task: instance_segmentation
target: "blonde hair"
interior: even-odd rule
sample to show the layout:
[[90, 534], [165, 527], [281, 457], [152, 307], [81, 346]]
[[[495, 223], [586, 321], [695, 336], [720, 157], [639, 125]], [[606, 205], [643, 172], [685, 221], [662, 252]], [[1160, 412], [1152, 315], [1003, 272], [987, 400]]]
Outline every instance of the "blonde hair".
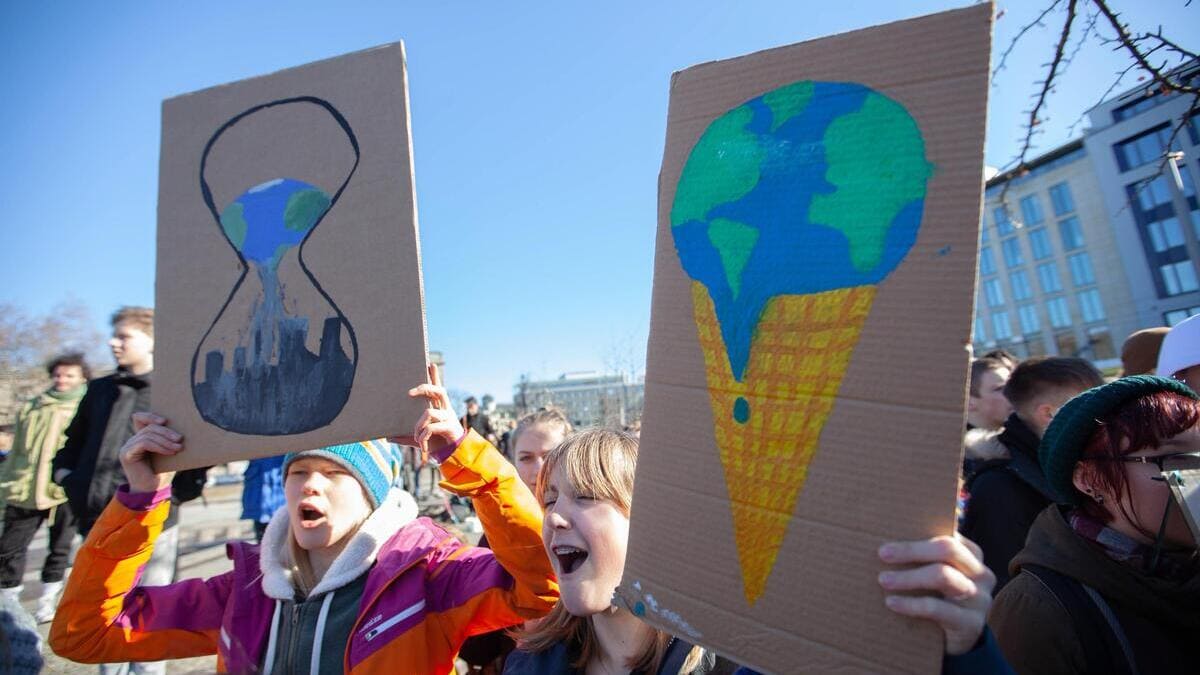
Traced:
[[111, 326], [115, 328], [122, 323], [128, 323], [153, 339], [154, 333], [154, 308], [135, 306], [121, 306], [111, 317]]
[[511, 447], [515, 448], [518, 439], [523, 432], [535, 426], [543, 425], [548, 427], [560, 429], [564, 437], [570, 435], [574, 430], [572, 425], [565, 413], [558, 408], [546, 407], [524, 415], [518, 422], [511, 436]]
[[[547, 455], [538, 477], [536, 493], [538, 500], [542, 499], [550, 476], [560, 466], [574, 491], [612, 502], [627, 516], [630, 512], [639, 440], [630, 433], [605, 429], [589, 429], [571, 435]], [[530, 628], [512, 632], [521, 650], [535, 653], [544, 651], [564, 641], [570, 652], [577, 652], [577, 657], [570, 666], [582, 669], [599, 652], [598, 639], [590, 617], [571, 616], [560, 599], [547, 616], [532, 623]], [[657, 672], [661, 666], [672, 638], [670, 634], [647, 626], [649, 636], [639, 653], [625, 665], [635, 672]], [[696, 646], [689, 655], [680, 672], [689, 673], [697, 667], [705, 652]]]

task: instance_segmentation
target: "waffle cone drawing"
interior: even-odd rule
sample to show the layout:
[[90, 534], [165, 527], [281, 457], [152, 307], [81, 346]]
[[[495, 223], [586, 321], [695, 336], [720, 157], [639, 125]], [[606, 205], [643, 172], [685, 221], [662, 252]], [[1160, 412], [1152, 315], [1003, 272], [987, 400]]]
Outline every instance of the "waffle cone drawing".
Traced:
[[778, 295], [768, 302], [755, 331], [745, 374], [739, 382], [733, 375], [712, 300], [703, 283], [692, 282], [693, 311], [704, 359], [716, 440], [728, 490], [746, 600], [751, 606], [762, 596], [807, 475], [807, 471], [875, 294], [874, 284], [803, 295]]

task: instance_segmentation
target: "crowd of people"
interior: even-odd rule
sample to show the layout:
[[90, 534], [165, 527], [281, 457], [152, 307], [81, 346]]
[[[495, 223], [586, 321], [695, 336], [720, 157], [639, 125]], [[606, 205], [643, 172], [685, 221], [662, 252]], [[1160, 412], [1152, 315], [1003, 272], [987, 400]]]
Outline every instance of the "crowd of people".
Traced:
[[[611, 601], [624, 567], [639, 441], [634, 434], [606, 429], [575, 430], [562, 412], [547, 408], [523, 417], [502, 445], [476, 404], [457, 416], [436, 367], [407, 394], [428, 404], [405, 438], [373, 439], [252, 460], [244, 475], [243, 515], [255, 523], [255, 540], [230, 544], [231, 571], [208, 579], [174, 579], [179, 503], [199, 494], [204, 471], [157, 472], [152, 457], [188, 452], [187, 440], [149, 408], [153, 363], [153, 311], [123, 307], [112, 319], [116, 373], [95, 380], [79, 355], [58, 357], [47, 366], [54, 385], [20, 409], [11, 456], [0, 469], [0, 495], [6, 500], [0, 546], [1, 629], [0, 670], [35, 673], [40, 666], [34, 622], [51, 622], [49, 645], [62, 657], [113, 672], [164, 672], [164, 660], [215, 654], [214, 668], [230, 672], [453, 672], [456, 661], [488, 673], [749, 673], [749, 668], [651, 626]], [[960, 532], [921, 541], [882, 543], [878, 579], [888, 610], [936, 624], [945, 638], [944, 673], [1185, 672], [1188, 637], [1200, 628], [1200, 564], [1196, 540], [1163, 477], [1168, 472], [1200, 466], [1200, 316], [1171, 328], [1138, 332], [1125, 343], [1123, 376], [1108, 383], [1090, 362], [1073, 357], [1040, 357], [1019, 361], [1003, 351], [983, 355], [971, 364], [964, 451]], [[471, 502], [484, 536], [473, 546], [417, 513], [421, 466], [437, 473], [440, 489]], [[33, 618], [18, 605], [30, 542], [46, 521], [51, 531]], [[76, 530], [85, 538], [68, 576], [68, 557]]]

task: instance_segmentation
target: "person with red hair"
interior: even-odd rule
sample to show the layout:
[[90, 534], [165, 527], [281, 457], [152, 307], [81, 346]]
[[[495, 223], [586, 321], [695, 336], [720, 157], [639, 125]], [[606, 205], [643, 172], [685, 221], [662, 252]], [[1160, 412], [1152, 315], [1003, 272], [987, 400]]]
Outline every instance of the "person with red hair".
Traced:
[[1155, 376], [1132, 376], [1087, 391], [1067, 402], [1056, 414], [1039, 445], [1039, 462], [1059, 501], [1042, 512], [1032, 526], [1024, 549], [1011, 561], [1012, 580], [998, 595], [987, 620], [1009, 662], [1018, 673], [1157, 673], [1194, 672], [1192, 640], [1200, 633], [1200, 558], [1195, 537], [1171, 495], [1165, 474], [1182, 469], [1200, 468], [1200, 397], [1180, 381]]

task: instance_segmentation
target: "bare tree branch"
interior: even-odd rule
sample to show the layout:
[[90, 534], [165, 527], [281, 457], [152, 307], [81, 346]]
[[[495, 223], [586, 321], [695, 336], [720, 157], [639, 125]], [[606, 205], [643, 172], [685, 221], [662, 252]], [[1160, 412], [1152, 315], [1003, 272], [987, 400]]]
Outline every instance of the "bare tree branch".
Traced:
[[999, 63], [992, 73], [992, 84], [995, 85], [995, 79], [998, 73], [1005, 69], [1008, 58], [1024, 35], [1033, 28], [1044, 25], [1043, 20], [1060, 4], [1061, 0], [1055, 0], [1044, 10], [1043, 10], [1035, 20], [1021, 28], [1017, 34], [1012, 40], [1001, 56]]
[[1155, 38], [1159, 40], [1161, 45], [1166, 45], [1179, 50], [1181, 54], [1187, 54], [1194, 58], [1194, 54], [1176, 46], [1160, 36], [1148, 34], [1135, 38], [1130, 34], [1126, 26], [1120, 22], [1119, 17], [1107, 6], [1107, 0], [1090, 0], [1105, 17], [1117, 33], [1117, 39], [1143, 70], [1165, 89], [1182, 93], [1200, 94], [1200, 89], [1172, 81], [1161, 69], [1154, 66], [1149, 62], [1147, 55], [1138, 48], [1139, 39]]

